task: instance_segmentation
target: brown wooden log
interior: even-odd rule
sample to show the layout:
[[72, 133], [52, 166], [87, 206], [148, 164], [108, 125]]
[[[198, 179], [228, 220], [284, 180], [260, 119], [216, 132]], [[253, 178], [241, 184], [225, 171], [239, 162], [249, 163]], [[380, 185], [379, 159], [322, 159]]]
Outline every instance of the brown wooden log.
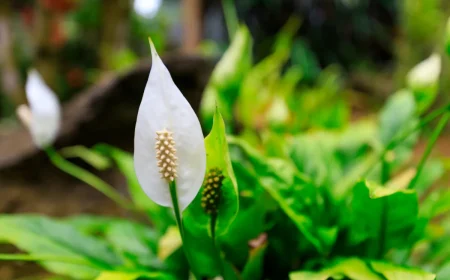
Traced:
[[[63, 121], [62, 128], [56, 142], [57, 147], [80, 144], [89, 146], [101, 142], [119, 146], [125, 149], [132, 150], [135, 123], [138, 109], [150, 70], [151, 62], [144, 61], [132, 70], [123, 74], [105, 76], [101, 81], [79, 94], [75, 98], [64, 105], [63, 110]], [[200, 57], [174, 55], [163, 58], [175, 82], [197, 112], [203, 89], [208, 79], [213, 66], [212, 62]], [[22, 126], [12, 131], [0, 134], [0, 176], [3, 169], [27, 167], [33, 161], [38, 172], [41, 162], [46, 157], [33, 144], [28, 131]], [[29, 172], [33, 172], [33, 168], [27, 168]]]

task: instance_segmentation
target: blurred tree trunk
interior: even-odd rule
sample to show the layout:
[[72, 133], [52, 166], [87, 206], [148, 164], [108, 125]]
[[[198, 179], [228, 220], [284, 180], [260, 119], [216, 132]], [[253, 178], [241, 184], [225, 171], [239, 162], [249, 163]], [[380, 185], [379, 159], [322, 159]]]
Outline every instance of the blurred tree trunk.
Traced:
[[21, 85], [20, 76], [14, 57], [14, 38], [11, 24], [12, 20], [12, 12], [10, 6], [12, 2], [8, 1], [0, 1], [0, 87], [0, 91], [6, 95], [8, 100], [12, 101], [13, 104], [17, 105], [25, 102], [24, 90]]
[[118, 52], [125, 50], [128, 46], [130, 28], [129, 24], [130, 20], [131, 6], [132, 0], [109, 0], [107, 1], [102, 1], [102, 21], [101, 28], [100, 51], [100, 62], [102, 70], [107, 70], [111, 69], [111, 61]]
[[183, 18], [182, 20], [183, 24], [183, 52], [188, 53], [194, 53], [202, 39], [202, 23], [203, 19], [202, 8], [203, 7], [202, 0], [182, 0], [182, 4]]

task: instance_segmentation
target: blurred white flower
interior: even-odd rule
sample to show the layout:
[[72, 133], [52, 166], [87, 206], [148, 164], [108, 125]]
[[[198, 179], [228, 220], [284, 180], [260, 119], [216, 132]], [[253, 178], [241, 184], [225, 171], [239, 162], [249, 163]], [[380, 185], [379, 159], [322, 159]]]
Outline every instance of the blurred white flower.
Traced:
[[438, 80], [440, 75], [441, 69], [441, 59], [440, 55], [435, 53], [425, 60], [421, 62], [417, 65], [408, 73], [407, 80], [409, 86], [413, 88], [420, 87], [426, 87], [433, 86]]
[[203, 135], [199, 121], [191, 106], [174, 83], [169, 72], [158, 55], [152, 42], [150, 41], [152, 57], [152, 67], [140, 106], [135, 131], [134, 162], [136, 174], [140, 184], [150, 199], [163, 206], [173, 207], [170, 193], [169, 182], [176, 180], [177, 191], [179, 207], [182, 212], [190, 204], [197, 194], [203, 182], [206, 166], [206, 156]]
[[57, 136], [60, 128], [61, 116], [61, 108], [55, 93], [47, 86], [38, 72], [34, 69], [29, 71], [25, 88], [29, 106], [23, 104], [18, 107], [17, 114], [22, 122], [27, 126], [31, 133], [32, 138], [36, 146], [43, 149], [52, 144]]
[[162, 2], [161, 0], [134, 0], [134, 9], [137, 14], [143, 17], [148, 18], [153, 18], [157, 13], [161, 6]]

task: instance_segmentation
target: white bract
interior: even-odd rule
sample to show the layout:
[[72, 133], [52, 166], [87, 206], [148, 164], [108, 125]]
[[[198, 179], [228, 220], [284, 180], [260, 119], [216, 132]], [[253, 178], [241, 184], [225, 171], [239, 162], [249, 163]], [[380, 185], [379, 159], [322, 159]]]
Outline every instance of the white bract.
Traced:
[[420, 87], [419, 88], [432, 86], [438, 81], [441, 70], [441, 58], [439, 54], [433, 54], [428, 58], [418, 64], [409, 72], [407, 77], [408, 85], [413, 88]]
[[57, 136], [60, 128], [61, 116], [61, 108], [55, 93], [47, 86], [38, 72], [34, 69], [29, 71], [25, 88], [29, 106], [25, 105], [18, 106], [17, 113], [22, 122], [29, 128], [34, 144], [42, 149], [52, 144]]
[[203, 135], [199, 121], [193, 109], [174, 83], [169, 72], [156, 52], [154, 45], [151, 42], [152, 66], [139, 109], [135, 131], [134, 162], [136, 174], [141, 186], [150, 199], [163, 206], [173, 207], [169, 186], [169, 182], [176, 181], [178, 201], [181, 212], [190, 204], [197, 194], [203, 182], [206, 166], [206, 156]]

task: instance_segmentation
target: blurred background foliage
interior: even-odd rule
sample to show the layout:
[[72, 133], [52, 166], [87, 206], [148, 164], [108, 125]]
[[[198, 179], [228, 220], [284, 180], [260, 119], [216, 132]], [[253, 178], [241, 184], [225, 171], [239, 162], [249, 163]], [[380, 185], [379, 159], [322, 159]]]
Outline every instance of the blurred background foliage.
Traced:
[[[17, 1], [2, 1], [0, 8], [0, 18], [2, 34], [0, 66], [1, 117], [11, 116], [15, 105], [24, 101], [23, 83], [28, 66], [35, 65], [43, 74], [45, 79], [65, 100], [98, 80], [101, 75], [109, 71], [122, 71], [130, 68], [142, 58], [148, 56], [146, 37], [151, 35], [157, 47], [161, 51], [180, 49], [190, 53], [200, 53], [217, 58], [227, 48], [229, 41], [222, 9], [221, 1], [185, 1], [187, 8], [175, 0], [154, 0], [146, 2], [123, 0], [102, 1], [98, 0], [21, 0]], [[291, 15], [300, 21], [295, 29], [287, 65], [302, 68], [302, 84], [321, 84], [320, 72], [331, 65], [351, 88], [367, 93], [384, 96], [397, 86], [401, 86], [406, 71], [436, 50], [436, 42], [442, 41], [449, 4], [442, 0], [397, 1], [377, 0], [322, 0], [318, 1], [272, 0], [250, 0], [235, 2], [239, 20], [247, 25], [254, 40], [253, 49], [253, 61], [258, 62], [271, 53], [273, 42]], [[187, 30], [184, 18], [189, 18], [189, 13], [199, 16], [191, 29], [198, 29], [197, 33]]]

